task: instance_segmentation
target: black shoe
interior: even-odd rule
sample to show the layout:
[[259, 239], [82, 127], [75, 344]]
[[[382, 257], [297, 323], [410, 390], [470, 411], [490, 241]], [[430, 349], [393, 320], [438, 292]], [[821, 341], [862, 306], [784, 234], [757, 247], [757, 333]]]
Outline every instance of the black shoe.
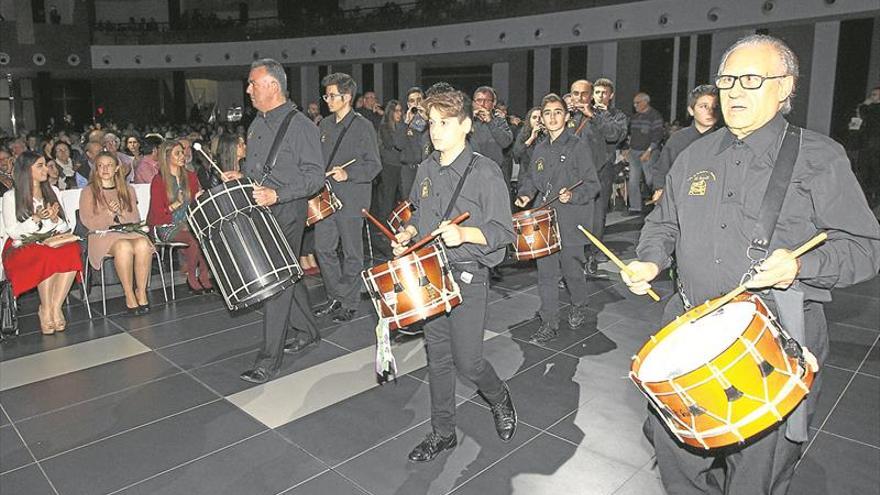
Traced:
[[420, 443], [410, 452], [408, 457], [411, 462], [425, 462], [433, 460], [440, 453], [445, 450], [454, 448], [457, 444], [456, 434], [452, 433], [450, 436], [444, 437], [432, 431], [428, 434], [424, 440]]
[[591, 255], [588, 259], [584, 266], [584, 274], [587, 276], [593, 276], [597, 275], [598, 271], [598, 262], [595, 256]]
[[141, 305], [140, 304], [138, 308], [139, 310], [139, 314], [147, 314], [151, 311], [151, 307], [149, 303], [146, 304]]
[[572, 305], [568, 317], [568, 324], [570, 328], [574, 329], [578, 328], [583, 325], [584, 321], [586, 320], [587, 312], [586, 306]]
[[337, 313], [332, 319], [333, 322], [338, 323], [346, 322], [352, 320], [358, 310], [352, 309], [343, 309]]
[[494, 282], [498, 282], [503, 280], [503, 277], [500, 271], [497, 267], [492, 267], [489, 272], [490, 276], [490, 280]]
[[558, 329], [547, 322], [543, 322], [535, 333], [531, 335], [529, 341], [533, 343], [540, 344], [555, 340], [558, 336]]
[[337, 311], [342, 308], [341, 302], [335, 299], [332, 299], [322, 307], [314, 311], [314, 316], [319, 317], [323, 317], [333, 313]]
[[293, 342], [286, 344], [283, 348], [283, 352], [286, 354], [294, 354], [304, 350], [312, 346], [316, 346], [320, 344], [321, 340], [320, 335], [313, 337], [309, 337], [305, 340], [301, 340], [297, 337]]
[[138, 304], [138, 306], [132, 307], [127, 307], [126, 305], [126, 313], [131, 316], [141, 315], [141, 308]]
[[260, 384], [265, 383], [271, 379], [272, 375], [269, 371], [262, 367], [255, 367], [257, 368], [243, 372], [240, 376], [241, 379], [248, 382]]
[[504, 396], [501, 401], [490, 406], [495, 424], [496, 432], [503, 442], [507, 442], [511, 440], [515, 434], [517, 423], [517, 415], [506, 383], [504, 386]]

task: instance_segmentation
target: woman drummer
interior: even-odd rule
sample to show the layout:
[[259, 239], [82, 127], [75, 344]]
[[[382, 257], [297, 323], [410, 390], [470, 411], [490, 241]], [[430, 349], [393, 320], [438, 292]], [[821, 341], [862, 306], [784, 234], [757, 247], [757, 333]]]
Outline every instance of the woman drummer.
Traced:
[[[558, 335], [559, 300], [558, 287], [561, 272], [571, 295], [572, 305], [568, 318], [570, 328], [579, 328], [586, 318], [587, 287], [582, 268], [585, 262], [584, 249], [587, 240], [577, 229], [577, 225], [592, 217], [594, 206], [600, 187], [588, 140], [582, 140], [572, 133], [565, 132], [569, 115], [562, 99], [554, 93], [543, 97], [541, 108], [541, 118], [549, 138], [538, 142], [532, 153], [532, 161], [525, 174], [520, 181], [519, 196], [515, 203], [520, 208], [526, 207], [538, 192], [538, 203], [542, 203], [555, 194], [560, 194], [556, 208], [563, 250], [537, 259], [537, 263], [541, 306], [539, 313], [542, 322], [539, 328], [531, 337], [532, 342], [543, 343], [555, 339]], [[579, 181], [585, 182], [580, 188], [569, 190], [565, 188]]]

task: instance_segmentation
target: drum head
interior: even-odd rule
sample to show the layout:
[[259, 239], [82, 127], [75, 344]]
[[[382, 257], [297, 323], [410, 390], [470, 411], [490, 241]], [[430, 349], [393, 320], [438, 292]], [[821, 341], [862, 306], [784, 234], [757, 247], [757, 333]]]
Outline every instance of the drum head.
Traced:
[[751, 301], [732, 302], [716, 311], [695, 321], [684, 323], [658, 342], [656, 346], [644, 359], [636, 377], [642, 382], [662, 382], [688, 373], [699, 368], [720, 354], [735, 342], [752, 321], [756, 312], [756, 305]]

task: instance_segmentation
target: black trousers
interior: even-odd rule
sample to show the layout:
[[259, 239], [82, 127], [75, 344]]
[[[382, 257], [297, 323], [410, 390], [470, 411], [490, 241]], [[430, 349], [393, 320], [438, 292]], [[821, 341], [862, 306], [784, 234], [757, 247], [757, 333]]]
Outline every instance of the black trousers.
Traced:
[[483, 397], [491, 404], [501, 401], [504, 393], [503, 384], [493, 368], [483, 357], [483, 339], [487, 309], [488, 293], [488, 270], [474, 263], [474, 268], [466, 271], [474, 276], [469, 284], [461, 280], [462, 270], [452, 270], [461, 290], [463, 302], [449, 313], [436, 317], [425, 324], [425, 342], [427, 351], [431, 402], [431, 423], [435, 432], [447, 437], [455, 432], [455, 372], [474, 383]]
[[[601, 187], [599, 197], [595, 204], [591, 232], [595, 236], [601, 241], [604, 235], [605, 226], [608, 207], [612, 191], [614, 176], [614, 165], [609, 163], [605, 165], [599, 174], [599, 178]], [[593, 243], [590, 244], [589, 252], [594, 255], [600, 251]]]
[[409, 190], [404, 194], [399, 191], [401, 187], [401, 167], [384, 164], [381, 174], [381, 178], [379, 190], [379, 194], [373, 196], [376, 207], [376, 215], [378, 220], [387, 226], [387, 221], [391, 213], [398, 198], [404, 198], [408, 197]]
[[[363, 223], [363, 217], [348, 217], [336, 213], [315, 224], [315, 249], [321, 273], [329, 299], [336, 299], [340, 301], [345, 309], [357, 309], [360, 301], [360, 289], [362, 285], [362, 280], [360, 274], [364, 267], [363, 239], [362, 235]], [[341, 241], [343, 256], [342, 262], [336, 252]]]
[[[782, 423], [756, 441], [749, 443], [743, 448], [726, 450], [723, 454], [708, 455], [680, 444], [656, 415], [650, 414], [646, 426], [646, 432], [654, 446], [662, 483], [668, 494], [696, 495], [701, 494], [746, 495], [785, 495], [788, 491], [803, 445], [789, 440], [785, 437], [787, 421]], [[822, 376], [821, 370], [815, 377], [811, 390], [801, 407], [807, 407], [809, 421], [812, 417], [821, 388]], [[805, 320], [807, 334], [824, 332], [825, 322], [823, 311], [811, 311]], [[664, 322], [670, 321], [683, 312], [679, 297], [673, 297], [664, 313]]]
[[574, 305], [585, 305], [587, 298], [587, 285], [583, 270], [585, 258], [583, 245], [569, 246], [563, 245], [561, 251], [537, 259], [538, 283], [541, 304], [539, 312], [541, 319], [555, 327], [558, 321], [559, 311], [559, 289], [558, 284], [561, 276], [564, 279]]
[[[307, 332], [313, 337], [318, 336], [318, 329], [311, 313], [307, 290], [303, 281], [299, 281], [264, 303], [263, 330], [262, 346], [255, 360], [255, 367], [263, 367], [272, 372], [276, 372], [281, 366], [283, 359], [283, 347], [288, 338], [290, 328]], [[293, 222], [287, 224], [284, 232], [296, 256], [300, 251], [305, 226], [304, 213], [302, 217]]]

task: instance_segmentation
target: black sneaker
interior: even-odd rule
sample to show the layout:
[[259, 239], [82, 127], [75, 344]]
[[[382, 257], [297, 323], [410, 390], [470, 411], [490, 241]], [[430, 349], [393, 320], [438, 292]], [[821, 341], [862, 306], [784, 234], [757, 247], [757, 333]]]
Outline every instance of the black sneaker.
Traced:
[[598, 271], [598, 264], [597, 260], [595, 256], [591, 255], [586, 262], [584, 266], [584, 274], [591, 277], [597, 275]]
[[587, 310], [585, 306], [572, 305], [568, 317], [568, 324], [570, 328], [574, 329], [578, 328], [583, 325], [587, 315]]
[[514, 405], [513, 405], [509, 389], [505, 383], [504, 388], [504, 395], [501, 401], [495, 404], [491, 405], [491, 409], [497, 434], [505, 442], [511, 441], [515, 433], [517, 424], [517, 417]]
[[558, 336], [558, 329], [552, 326], [547, 322], [542, 322], [538, 330], [530, 337], [529, 341], [533, 343], [540, 344], [555, 340]]
[[427, 462], [432, 460], [440, 453], [445, 450], [454, 448], [457, 444], [456, 434], [452, 433], [450, 436], [444, 437], [433, 431], [428, 434], [424, 440], [420, 443], [410, 452], [408, 457], [411, 462]]

